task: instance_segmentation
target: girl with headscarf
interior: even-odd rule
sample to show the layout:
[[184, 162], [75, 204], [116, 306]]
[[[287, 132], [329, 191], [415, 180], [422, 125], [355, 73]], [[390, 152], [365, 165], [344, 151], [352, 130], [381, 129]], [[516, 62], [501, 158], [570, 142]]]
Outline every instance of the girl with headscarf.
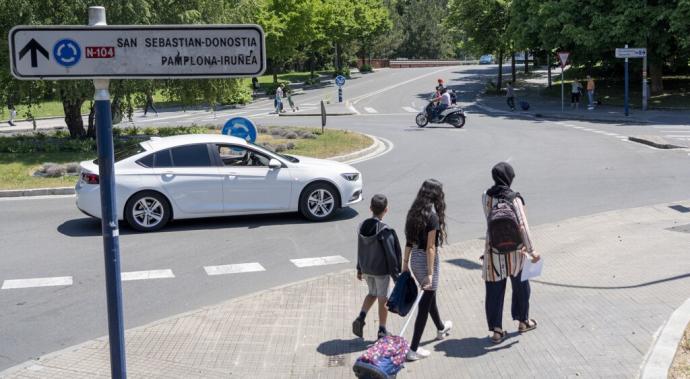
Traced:
[[493, 334], [491, 338], [492, 342], [499, 343], [505, 339], [506, 333], [502, 326], [503, 306], [507, 279], [510, 278], [513, 292], [512, 297], [511, 313], [513, 320], [519, 322], [518, 331], [522, 333], [536, 328], [537, 322], [529, 317], [529, 307], [530, 289], [529, 280], [521, 281], [522, 269], [526, 259], [530, 259], [536, 263], [541, 257], [535, 252], [531, 239], [524, 207], [524, 200], [520, 194], [513, 191], [511, 187], [515, 174], [511, 165], [505, 162], [500, 162], [493, 167], [492, 176], [495, 184], [483, 194], [483, 204], [486, 217], [499, 199], [512, 200], [512, 205], [518, 220], [522, 244], [517, 250], [503, 254], [498, 254], [493, 251], [488, 231], [487, 230], [485, 248], [482, 258], [483, 262], [482, 276], [485, 281], [486, 294], [485, 301], [485, 308], [488, 327]]

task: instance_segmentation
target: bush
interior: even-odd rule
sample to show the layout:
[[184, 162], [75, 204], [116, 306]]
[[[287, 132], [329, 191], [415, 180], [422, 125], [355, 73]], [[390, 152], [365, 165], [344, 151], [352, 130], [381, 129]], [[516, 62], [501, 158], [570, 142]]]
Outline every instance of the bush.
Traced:
[[359, 69], [360, 72], [363, 73], [369, 73], [373, 71], [372, 65], [364, 63]]
[[49, 177], [60, 177], [65, 175], [66, 171], [65, 167], [64, 167], [60, 165], [55, 165], [57, 166], [52, 166], [46, 169], [45, 171], [45, 175]]
[[64, 165], [67, 173], [70, 174], [77, 174], [79, 171], [79, 167], [80, 169], [79, 163], [75, 162], [71, 162], [73, 163], [68, 163]]
[[156, 128], [149, 127], [143, 129], [143, 134], [150, 136], [156, 136], [159, 134], [159, 130]]
[[279, 152], [277, 153], [283, 152], [287, 150], [287, 145], [285, 144], [277, 144], [279, 145], [275, 146], [275, 152]]
[[261, 145], [268, 150], [272, 152], [274, 152], [276, 151], [273, 145], [269, 143], [262, 143]]
[[291, 140], [299, 138], [298, 137], [297, 133], [290, 131], [285, 134], [284, 137]]
[[275, 127], [273, 128], [271, 128], [270, 133], [269, 131], [270, 135], [275, 136], [282, 136], [285, 134], [285, 130], [281, 128]]
[[345, 76], [346, 78], [350, 78], [351, 73], [349, 67], [344, 67], [339, 70], [336, 70], [333, 74], [334, 79], [336, 76], [341, 75]]
[[263, 127], [258, 127], [258, 132], [262, 134], [268, 134], [270, 130], [269, 128], [265, 127], [261, 126]]
[[295, 143], [291, 142], [288, 142], [286, 145], [287, 150], [291, 150], [295, 148], [296, 147]]

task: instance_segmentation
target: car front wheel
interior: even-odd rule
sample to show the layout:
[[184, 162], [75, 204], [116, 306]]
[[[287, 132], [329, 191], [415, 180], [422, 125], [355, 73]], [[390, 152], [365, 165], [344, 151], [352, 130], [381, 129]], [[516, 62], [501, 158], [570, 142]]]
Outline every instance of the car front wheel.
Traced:
[[159, 193], [151, 191], [146, 191], [135, 194], [128, 202], [125, 209], [125, 218], [129, 225], [136, 230], [143, 232], [149, 232], [158, 230], [162, 228], [167, 224], [171, 217], [171, 208], [166, 198]]
[[300, 198], [300, 213], [309, 220], [316, 221], [324, 221], [332, 218], [340, 206], [339, 195], [338, 191], [331, 185], [326, 183], [315, 183], [306, 187]]

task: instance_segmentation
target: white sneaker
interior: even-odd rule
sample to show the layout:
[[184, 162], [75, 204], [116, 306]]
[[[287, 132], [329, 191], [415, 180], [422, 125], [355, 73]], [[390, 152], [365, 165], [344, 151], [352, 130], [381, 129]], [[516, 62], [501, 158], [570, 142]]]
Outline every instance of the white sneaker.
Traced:
[[409, 350], [406, 356], [407, 360], [410, 361], [416, 361], [427, 357], [430, 356], [431, 352], [420, 347], [419, 346], [416, 352], [411, 350]]
[[444, 322], [444, 329], [440, 330], [438, 330], [436, 340], [442, 340], [447, 336], [448, 336], [451, 329], [452, 329], [453, 325], [452, 321], [448, 320]]

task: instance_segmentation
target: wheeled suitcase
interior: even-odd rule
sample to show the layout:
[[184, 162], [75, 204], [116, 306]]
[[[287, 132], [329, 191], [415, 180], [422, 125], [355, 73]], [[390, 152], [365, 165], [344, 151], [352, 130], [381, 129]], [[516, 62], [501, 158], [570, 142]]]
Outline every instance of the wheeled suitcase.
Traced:
[[409, 349], [409, 344], [403, 336], [413, 316], [424, 291], [420, 290], [412, 307], [398, 336], [388, 336], [380, 339], [361, 356], [356, 361], [353, 368], [356, 377], [362, 379], [392, 379], [396, 378], [397, 374], [404, 366], [405, 358]]

